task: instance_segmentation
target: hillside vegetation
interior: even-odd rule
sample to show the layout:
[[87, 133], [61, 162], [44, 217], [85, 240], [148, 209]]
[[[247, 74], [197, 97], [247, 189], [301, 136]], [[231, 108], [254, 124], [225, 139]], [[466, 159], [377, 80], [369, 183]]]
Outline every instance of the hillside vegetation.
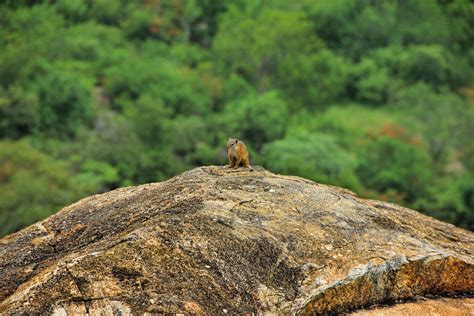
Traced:
[[64, 0], [50, 1], [6, 0], [0, 6], [0, 199], [0, 237], [47, 216], [79, 198], [119, 187], [163, 180], [195, 166], [225, 163], [225, 142], [229, 136], [244, 139], [251, 151], [252, 162], [278, 173], [298, 175], [320, 182], [349, 188], [361, 196], [395, 202], [468, 229], [474, 230], [474, 4], [468, 0], [410, 1], [314, 0], [232, 1], [194, 0]]

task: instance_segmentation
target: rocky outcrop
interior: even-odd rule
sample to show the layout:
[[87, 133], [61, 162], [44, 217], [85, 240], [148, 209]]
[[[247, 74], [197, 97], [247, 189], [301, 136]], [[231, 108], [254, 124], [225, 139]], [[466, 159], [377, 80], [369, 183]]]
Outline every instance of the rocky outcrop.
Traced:
[[[276, 311], [284, 313], [311, 314], [351, 312], [368, 306], [417, 300], [413, 304], [421, 309], [422, 297], [472, 296], [474, 289], [474, 234], [399, 206], [388, 203], [357, 198], [351, 191], [316, 183], [302, 178], [277, 175], [259, 168], [252, 172], [246, 169], [230, 170], [220, 167], [202, 167], [184, 173], [165, 182], [125, 188], [83, 199], [41, 222], [0, 240], [0, 313], [53, 314], [61, 315], [76, 313], [202, 313], [213, 314]], [[469, 306], [470, 298], [449, 298], [464, 306]]]
[[423, 298], [413, 302], [409, 302], [397, 304], [393, 306], [388, 306], [376, 307], [369, 310], [363, 310], [351, 313], [351, 316], [372, 316], [391, 315], [404, 316], [417, 315], [421, 316], [425, 315], [434, 316], [472, 316], [474, 309], [474, 298], [455, 299], [450, 298], [427, 299]]

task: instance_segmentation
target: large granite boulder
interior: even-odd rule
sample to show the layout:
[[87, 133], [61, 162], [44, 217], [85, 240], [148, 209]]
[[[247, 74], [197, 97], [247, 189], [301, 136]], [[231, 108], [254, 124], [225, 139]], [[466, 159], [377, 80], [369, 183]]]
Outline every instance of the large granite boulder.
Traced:
[[375, 305], [394, 304], [409, 301], [415, 305], [419, 315], [427, 298], [439, 304], [452, 301], [469, 312], [474, 288], [474, 234], [394, 204], [359, 198], [348, 190], [320, 184], [298, 177], [277, 175], [260, 168], [252, 172], [246, 169], [231, 170], [212, 166], [193, 169], [164, 182], [125, 188], [83, 199], [48, 218], [0, 240], [0, 313], [49, 314], [107, 314], [180, 313], [233, 314], [269, 312], [316, 314], [352, 312]]

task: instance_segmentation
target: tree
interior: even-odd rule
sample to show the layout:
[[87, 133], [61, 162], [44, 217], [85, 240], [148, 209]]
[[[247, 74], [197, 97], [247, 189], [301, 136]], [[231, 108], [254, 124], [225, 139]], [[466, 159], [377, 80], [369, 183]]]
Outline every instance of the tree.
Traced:
[[350, 57], [354, 61], [358, 61], [371, 50], [391, 45], [398, 46], [407, 46], [415, 44], [438, 44], [445, 45], [449, 39], [448, 22], [441, 6], [434, 0], [418, 1], [414, 0], [404, 1], [390, 1], [337, 0], [333, 1], [311, 1], [305, 2], [306, 11], [313, 22], [317, 35], [325, 41], [330, 49]]
[[18, 86], [11, 86], [7, 89], [0, 89], [0, 138], [4, 138], [17, 139], [35, 132], [37, 130], [39, 122], [39, 116], [38, 114], [39, 104], [37, 95]]
[[272, 88], [275, 84], [284, 79], [284, 68], [288, 61], [294, 59], [299, 60], [321, 48], [321, 44], [311, 31], [310, 25], [305, 16], [298, 12], [286, 12], [278, 10], [264, 9], [260, 12], [255, 12], [255, 17], [249, 12], [233, 6], [223, 15], [222, 23], [213, 43], [213, 49], [223, 71], [230, 71], [239, 73], [247, 80], [256, 86], [261, 93]]
[[426, 194], [419, 196], [413, 206], [417, 209], [429, 215], [467, 229], [474, 230], [474, 215], [472, 211], [474, 208], [474, 176], [472, 172], [466, 171], [461, 174], [453, 176], [440, 178], [435, 182], [427, 186]]
[[40, 104], [39, 111], [39, 131], [48, 135], [65, 139], [73, 137], [81, 125], [91, 124], [94, 114], [91, 102], [91, 89], [79, 81], [71, 74], [52, 69], [46, 72], [44, 77], [38, 78], [34, 84], [35, 90], [38, 96], [38, 100]]
[[432, 160], [436, 163], [444, 163], [453, 149], [458, 148], [462, 144], [469, 148], [472, 146], [465, 143], [472, 131], [471, 125], [474, 111], [457, 95], [450, 93], [436, 93], [428, 86], [421, 83], [399, 91], [396, 95], [393, 105], [400, 112], [404, 114], [405, 119], [414, 118], [416, 122], [415, 129], [422, 134], [428, 145], [428, 149]]
[[292, 136], [266, 144], [263, 149], [262, 153], [264, 165], [273, 171], [285, 174], [296, 175], [329, 184], [341, 186], [357, 191], [361, 190], [361, 185], [355, 171], [357, 164], [357, 160], [347, 152], [338, 146], [334, 138], [328, 135], [315, 133], [311, 134], [301, 134]]
[[286, 128], [288, 109], [284, 100], [282, 100], [276, 92], [271, 91], [266, 93], [258, 95], [251, 94], [243, 98], [227, 104], [224, 110], [223, 122], [225, 130], [227, 130], [229, 136], [243, 139], [257, 148], [260, 149], [264, 143], [274, 140], [283, 136]]
[[87, 191], [85, 187], [72, 176], [66, 163], [54, 160], [42, 153], [34, 149], [24, 142], [2, 141], [0, 145], [0, 236], [13, 232], [58, 211], [61, 208], [94, 191]]
[[357, 174], [365, 186], [378, 192], [388, 192], [392, 190], [402, 194], [404, 202], [413, 202], [417, 196], [423, 195], [427, 185], [432, 175], [431, 161], [427, 152], [421, 147], [416, 144], [408, 143], [399, 138], [387, 136], [383, 136], [376, 139], [365, 150], [360, 159], [360, 164], [357, 170]]
[[105, 71], [105, 86], [107, 93], [112, 97], [114, 107], [120, 111], [124, 111], [127, 106], [139, 99], [142, 93], [150, 93], [154, 96], [161, 99], [165, 107], [169, 108], [173, 115], [182, 114], [186, 115], [197, 114], [202, 114], [208, 111], [211, 106], [212, 96], [210, 92], [211, 88], [207, 85], [198, 72], [186, 67], [180, 67], [165, 59], [159, 58], [153, 58], [146, 61], [141, 61], [129, 60], [120, 64], [111, 67]]

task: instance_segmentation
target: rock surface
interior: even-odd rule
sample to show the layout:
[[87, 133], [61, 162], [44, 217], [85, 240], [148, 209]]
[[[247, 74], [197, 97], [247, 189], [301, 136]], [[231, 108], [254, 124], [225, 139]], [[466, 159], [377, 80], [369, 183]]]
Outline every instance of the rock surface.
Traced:
[[351, 316], [382, 316], [386, 315], [409, 316], [415, 315], [444, 316], [448, 315], [451, 316], [472, 316], [474, 309], [474, 298], [455, 299], [451, 298], [441, 298], [437, 299], [422, 300], [415, 302], [411, 302], [394, 305], [396, 306], [379, 307], [369, 310], [364, 310], [351, 313]]
[[[260, 168], [253, 172], [244, 169], [232, 170], [213, 166], [194, 169], [164, 182], [125, 188], [83, 199], [41, 222], [0, 240], [0, 313], [53, 314], [59, 315], [89, 313], [183, 313], [229, 314], [274, 311], [285, 313], [310, 314], [350, 312], [376, 304], [390, 304], [425, 296], [472, 296], [474, 289], [474, 234], [393, 204], [359, 198], [347, 190], [315, 183], [302, 178], [277, 175]], [[471, 298], [463, 298], [459, 304], [470, 307]]]

